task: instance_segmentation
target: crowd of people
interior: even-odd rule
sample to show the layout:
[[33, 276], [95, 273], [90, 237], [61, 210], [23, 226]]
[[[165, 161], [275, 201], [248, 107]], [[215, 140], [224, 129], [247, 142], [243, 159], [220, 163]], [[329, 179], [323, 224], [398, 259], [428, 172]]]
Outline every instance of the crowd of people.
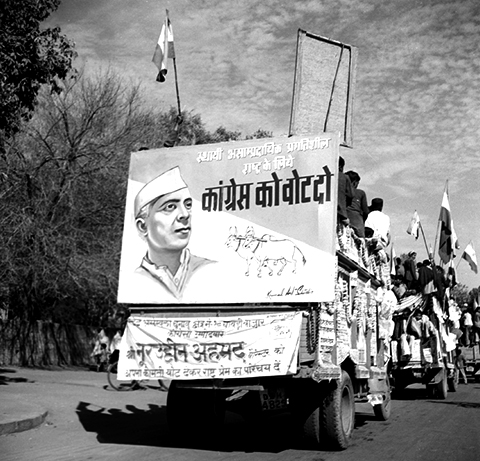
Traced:
[[473, 345], [480, 344], [480, 306], [474, 307], [469, 307], [467, 303], [465, 303], [462, 309], [462, 316], [460, 322], [461, 328], [463, 333], [460, 339], [461, 344], [466, 347]]
[[[353, 231], [356, 237], [364, 240], [369, 251], [376, 252], [385, 259], [389, 257], [385, 251], [391, 240], [389, 216], [383, 212], [383, 200], [377, 197], [372, 200], [369, 206], [365, 191], [359, 188], [361, 178], [359, 174], [351, 170], [344, 173], [345, 161], [341, 156], [339, 160], [338, 199], [338, 222], [340, 226], [347, 226]], [[432, 257], [416, 262], [417, 255], [416, 251], [410, 251], [405, 259], [397, 257], [395, 261], [395, 271], [391, 278], [393, 291], [399, 302], [406, 297], [419, 294], [436, 297], [443, 309], [447, 308], [446, 294], [448, 287], [452, 288], [456, 283], [453, 267], [446, 272], [442, 266], [435, 264]], [[480, 343], [480, 307], [473, 309], [463, 306], [460, 322], [460, 326], [462, 333], [460, 344], [464, 346]]]
[[[364, 240], [368, 249], [372, 252], [377, 253], [385, 260], [389, 258], [385, 250], [391, 241], [390, 224], [390, 217], [383, 211], [384, 199], [377, 197], [372, 199], [369, 206], [366, 193], [358, 187], [361, 179], [359, 174], [351, 170], [344, 173], [345, 161], [341, 156], [339, 160], [338, 220], [339, 225], [350, 227], [357, 237]], [[439, 265], [435, 265], [432, 258], [416, 262], [416, 252], [411, 251], [406, 259], [396, 258], [395, 263], [395, 274], [392, 278], [394, 292], [399, 301], [406, 296], [419, 293], [427, 295], [436, 295], [442, 304], [447, 288], [455, 284], [453, 271], [448, 273]]]
[[446, 273], [443, 267], [439, 265], [435, 265], [431, 259], [426, 259], [420, 262], [416, 262], [417, 253], [411, 250], [405, 260], [397, 257], [395, 263], [395, 274], [393, 277], [393, 290], [399, 301], [406, 296], [419, 293], [426, 295], [435, 295], [442, 304], [446, 291], [447, 287], [453, 287], [456, 282], [452, 272]]

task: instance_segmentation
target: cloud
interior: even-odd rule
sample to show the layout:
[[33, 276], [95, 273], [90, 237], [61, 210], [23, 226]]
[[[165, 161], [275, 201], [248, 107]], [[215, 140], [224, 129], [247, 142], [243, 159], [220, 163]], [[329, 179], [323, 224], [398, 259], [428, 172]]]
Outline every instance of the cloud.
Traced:
[[[220, 126], [247, 134], [262, 128], [283, 136], [288, 132], [298, 28], [357, 47], [359, 52], [354, 110], [354, 149], [346, 150], [347, 169], [356, 169], [362, 177], [361, 185], [370, 197], [383, 196], [392, 218], [392, 228], [399, 232], [396, 251], [414, 249], [424, 255], [423, 242], [416, 242], [404, 232], [413, 212], [417, 209], [433, 244], [444, 185], [448, 178], [455, 227], [462, 242], [475, 239], [480, 220], [477, 205], [480, 201], [478, 150], [480, 145], [480, 79], [480, 54], [477, 49], [480, 38], [480, 8], [476, 0], [421, 2], [413, 0], [390, 2], [347, 0], [330, 1], [308, 0], [294, 2], [283, 0], [246, 1], [220, 0], [132, 1], [126, 0], [63, 0], [57, 12], [52, 15], [49, 24], [59, 24], [64, 32], [77, 43], [77, 49], [87, 72], [110, 65], [126, 76], [143, 82], [150, 104], [165, 108], [176, 105], [175, 82], [172, 68], [166, 82], [161, 85], [155, 82], [156, 71], [151, 59], [165, 13], [169, 9], [174, 31], [181, 106], [200, 114], [208, 129], [213, 130]], [[464, 273], [472, 285], [480, 285], [470, 274]]]

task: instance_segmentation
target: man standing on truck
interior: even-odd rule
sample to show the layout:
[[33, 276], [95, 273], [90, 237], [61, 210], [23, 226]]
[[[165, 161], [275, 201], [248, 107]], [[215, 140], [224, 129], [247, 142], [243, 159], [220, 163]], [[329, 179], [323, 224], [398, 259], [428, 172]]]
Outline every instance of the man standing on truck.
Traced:
[[358, 188], [361, 179], [358, 173], [351, 170], [345, 174], [350, 178], [353, 189], [353, 198], [351, 204], [347, 208], [347, 212], [350, 225], [354, 230], [357, 236], [361, 238], [365, 238], [365, 234], [364, 225], [369, 213], [366, 194], [364, 191]]
[[187, 185], [184, 181], [177, 166], [160, 175], [145, 185], [136, 196], [134, 204], [134, 210], [135, 222], [137, 230], [148, 246], [147, 252], [136, 272], [135, 288], [139, 295], [139, 302], [160, 302], [181, 300], [192, 276], [201, 267], [213, 263], [213, 261], [193, 255], [187, 248], [192, 233], [192, 207], [193, 201]]
[[[418, 288], [417, 286], [418, 276], [416, 259], [417, 253], [413, 251], [408, 253], [408, 258], [403, 262], [405, 273], [405, 279], [408, 289], [414, 289]], [[433, 269], [432, 272], [433, 275]]]
[[344, 172], [345, 160], [340, 155], [339, 160], [338, 185], [338, 197], [337, 212], [338, 222], [345, 226], [350, 224], [349, 223], [348, 215], [347, 211], [347, 207], [350, 206], [354, 196], [354, 192], [352, 184], [350, 179]]

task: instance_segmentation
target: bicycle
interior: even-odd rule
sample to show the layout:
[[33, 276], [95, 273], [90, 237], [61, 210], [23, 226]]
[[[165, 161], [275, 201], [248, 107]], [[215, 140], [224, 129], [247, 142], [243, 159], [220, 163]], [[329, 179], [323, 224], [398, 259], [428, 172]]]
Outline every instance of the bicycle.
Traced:
[[110, 385], [114, 389], [118, 391], [126, 391], [133, 390], [136, 388], [140, 387], [140, 383], [136, 380], [128, 381], [119, 380], [117, 377], [118, 367], [118, 360], [109, 364], [107, 368], [107, 378]]

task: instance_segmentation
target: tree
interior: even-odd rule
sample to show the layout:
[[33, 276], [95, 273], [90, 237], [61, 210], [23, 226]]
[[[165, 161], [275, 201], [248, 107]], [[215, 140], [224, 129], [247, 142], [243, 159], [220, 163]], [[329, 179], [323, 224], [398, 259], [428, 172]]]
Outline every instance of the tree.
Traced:
[[256, 130], [253, 134], [249, 135], [246, 136], [246, 139], [255, 139], [270, 138], [273, 136], [272, 132], [271, 132], [261, 129]]
[[57, 80], [65, 78], [72, 67], [73, 61], [76, 55], [73, 43], [60, 33], [60, 28], [40, 29], [40, 23], [46, 19], [60, 4], [60, 0], [24, 0], [20, 1], [0, 0], [0, 153], [6, 140], [19, 131], [21, 120], [30, 118], [34, 108], [40, 88], [43, 84], [49, 85], [52, 91], [57, 92], [61, 90]]
[[467, 286], [463, 284], [459, 283], [458, 283], [452, 288], [451, 292], [451, 296], [459, 306], [463, 306], [464, 304], [469, 302], [469, 290]]
[[235, 141], [239, 140], [241, 136], [241, 132], [235, 131], [230, 131], [225, 128], [226, 127], [220, 126], [214, 131], [212, 135], [212, 139], [208, 142], [213, 143]]
[[470, 303], [472, 307], [476, 307], [480, 304], [478, 304], [479, 298], [480, 288], [473, 288], [469, 293], [469, 303]]
[[60, 93], [41, 90], [38, 106], [34, 116], [24, 129], [8, 147], [8, 154], [0, 159], [0, 169], [3, 173], [0, 206], [0, 221], [4, 230], [0, 236], [0, 247], [4, 256], [0, 274], [0, 293], [8, 297], [8, 304], [18, 310], [13, 314], [31, 319], [49, 319], [90, 324], [97, 324], [109, 308], [115, 304], [126, 185], [130, 152], [139, 149], [143, 132], [143, 105], [138, 86], [127, 85], [110, 72], [91, 78], [68, 79], [62, 84]]
[[143, 129], [143, 138], [144, 146], [151, 149], [165, 147], [168, 142], [175, 141], [175, 145], [186, 145], [203, 144], [211, 142], [211, 135], [206, 129], [201, 119], [201, 116], [190, 111], [182, 111], [181, 123], [177, 126], [178, 120], [178, 113], [175, 107], [170, 107], [167, 111], [163, 112], [155, 110], [145, 113]]
[[[231, 131], [222, 126], [218, 127], [213, 133], [208, 131], [205, 127], [200, 115], [196, 114], [191, 111], [182, 111], [181, 124], [178, 124], [178, 113], [176, 108], [170, 106], [169, 110], [163, 113], [153, 110], [144, 117], [144, 131], [143, 138], [145, 147], [150, 149], [186, 145], [207, 144], [240, 140], [241, 136], [241, 132], [237, 131]], [[252, 139], [252, 137], [246, 139]]]

